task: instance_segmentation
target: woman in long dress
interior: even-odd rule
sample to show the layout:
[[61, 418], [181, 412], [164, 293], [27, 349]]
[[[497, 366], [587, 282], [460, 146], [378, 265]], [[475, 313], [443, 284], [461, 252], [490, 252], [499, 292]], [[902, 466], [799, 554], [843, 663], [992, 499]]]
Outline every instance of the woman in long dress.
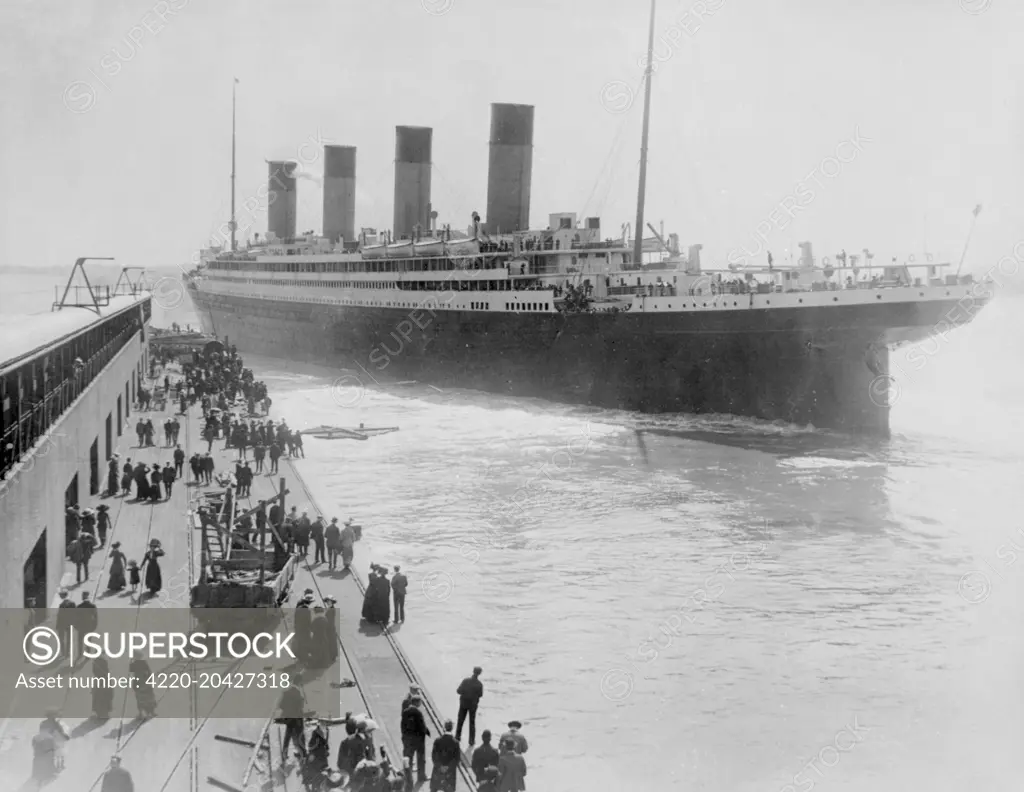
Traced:
[[158, 540], [152, 540], [149, 551], [144, 556], [143, 561], [143, 565], [145, 569], [144, 577], [145, 585], [151, 596], [155, 596], [162, 588], [162, 574], [158, 559], [165, 554], [161, 548]]
[[362, 618], [367, 621], [375, 624], [377, 620], [377, 610], [379, 583], [379, 579], [377, 576], [376, 565], [373, 565], [367, 583], [361, 614]]
[[108, 468], [107, 491], [111, 497], [116, 495], [118, 491], [118, 461], [116, 456], [110, 460]]
[[149, 493], [151, 502], [155, 503], [161, 501], [161, 494], [162, 472], [158, 464], [154, 464], [154, 467], [150, 475], [150, 488]]
[[126, 556], [120, 549], [120, 542], [114, 542], [111, 546], [111, 550], [109, 556], [111, 560], [110, 569], [110, 573], [107, 587], [109, 591], [120, 591], [126, 587], [125, 570]]
[[106, 504], [102, 504], [97, 507], [97, 529], [100, 547], [106, 546], [107, 537], [111, 527], [109, 513], [109, 508]]

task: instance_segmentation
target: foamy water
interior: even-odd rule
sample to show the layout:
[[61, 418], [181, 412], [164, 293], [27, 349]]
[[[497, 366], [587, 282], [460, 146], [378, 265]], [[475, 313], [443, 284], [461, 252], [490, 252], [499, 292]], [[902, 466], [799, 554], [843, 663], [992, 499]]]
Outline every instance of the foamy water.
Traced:
[[413, 386], [386, 391], [332, 371], [261, 359], [248, 360], [270, 387], [276, 412], [294, 425], [399, 426], [401, 431], [364, 442], [307, 440], [302, 473], [325, 512], [362, 522], [376, 562], [402, 564], [410, 579], [409, 621], [399, 636], [441, 707], [455, 715], [454, 686], [477, 663], [485, 668], [480, 727], [499, 729], [513, 716], [526, 724], [530, 788], [552, 790], [805, 790], [940, 790], [1017, 788], [1022, 771], [1022, 646], [1024, 535], [1018, 533], [1024, 428], [1024, 356], [1018, 344], [1024, 300], [1009, 298], [993, 303], [972, 325], [931, 346], [920, 369], [902, 350], [892, 356], [901, 395], [893, 410], [894, 438], [886, 442], [851, 440], [820, 431], [729, 418], [653, 417]]

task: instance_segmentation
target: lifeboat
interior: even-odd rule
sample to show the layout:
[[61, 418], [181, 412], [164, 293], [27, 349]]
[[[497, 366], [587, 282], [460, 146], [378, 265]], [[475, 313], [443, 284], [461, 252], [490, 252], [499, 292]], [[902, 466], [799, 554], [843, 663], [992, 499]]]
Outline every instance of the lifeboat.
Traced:
[[479, 255], [480, 249], [478, 240], [474, 239], [465, 239], [461, 240], [449, 240], [446, 244], [448, 254], [454, 256], [472, 256]]
[[445, 242], [440, 239], [428, 239], [430, 240], [421, 241], [414, 244], [414, 251], [416, 256], [436, 256], [443, 255], [445, 250]]
[[387, 258], [410, 258], [413, 254], [413, 243], [409, 240], [405, 240], [386, 246], [385, 253]]

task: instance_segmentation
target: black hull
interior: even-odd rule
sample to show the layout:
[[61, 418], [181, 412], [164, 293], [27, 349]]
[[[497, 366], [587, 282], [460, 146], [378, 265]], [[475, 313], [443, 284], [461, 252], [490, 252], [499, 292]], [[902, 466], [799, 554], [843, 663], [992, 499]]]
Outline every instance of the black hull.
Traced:
[[888, 434], [889, 414], [885, 391], [889, 352], [885, 342], [895, 328], [929, 328], [946, 319], [956, 300], [823, 308], [651, 313], [536, 314], [411, 310], [406, 308], [356, 307], [255, 299], [188, 289], [205, 331], [227, 338], [243, 352], [347, 368], [362, 367], [376, 380], [417, 380], [423, 383], [642, 412], [724, 413], [859, 433]]

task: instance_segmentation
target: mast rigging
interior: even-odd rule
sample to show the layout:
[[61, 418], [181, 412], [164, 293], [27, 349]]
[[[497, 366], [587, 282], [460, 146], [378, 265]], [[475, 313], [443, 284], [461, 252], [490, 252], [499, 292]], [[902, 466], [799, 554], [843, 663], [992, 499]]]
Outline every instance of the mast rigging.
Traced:
[[640, 168], [638, 190], [637, 217], [635, 227], [635, 236], [633, 257], [635, 266], [640, 266], [642, 262], [642, 254], [644, 219], [644, 208], [646, 184], [650, 110], [651, 88], [653, 69], [653, 50], [655, 26], [655, 12], [656, 0], [651, 0], [651, 7], [647, 61], [645, 71], [645, 89]]

